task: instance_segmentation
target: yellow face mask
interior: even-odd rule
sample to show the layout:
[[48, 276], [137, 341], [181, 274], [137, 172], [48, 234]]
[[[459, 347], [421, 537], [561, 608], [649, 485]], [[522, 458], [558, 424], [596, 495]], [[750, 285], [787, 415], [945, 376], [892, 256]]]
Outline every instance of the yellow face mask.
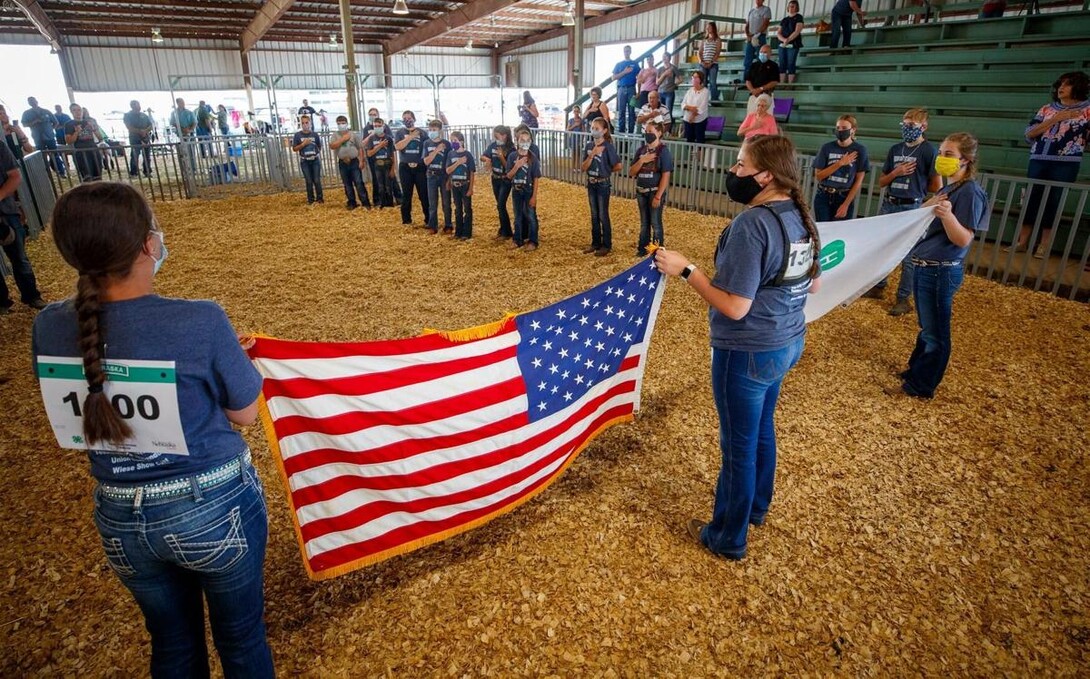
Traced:
[[935, 166], [936, 172], [943, 177], [948, 177], [958, 172], [961, 166], [961, 159], [943, 156], [936, 157]]

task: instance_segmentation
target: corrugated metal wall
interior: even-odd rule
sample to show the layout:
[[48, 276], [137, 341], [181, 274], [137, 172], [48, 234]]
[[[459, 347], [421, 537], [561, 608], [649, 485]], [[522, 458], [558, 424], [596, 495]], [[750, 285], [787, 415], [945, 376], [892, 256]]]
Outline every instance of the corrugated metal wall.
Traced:
[[662, 39], [691, 18], [690, 3], [686, 0], [675, 4], [588, 29], [586, 33], [585, 42], [589, 45], [616, 43], [629, 41]]
[[[332, 89], [343, 89], [345, 85], [344, 74], [344, 55], [342, 49], [330, 47], [322, 49], [304, 48], [298, 43], [260, 42], [249, 54], [251, 74], [281, 76], [276, 87], [284, 89], [305, 89], [309, 90]], [[380, 74], [382, 67], [382, 57], [378, 49], [357, 48], [355, 57], [359, 74]]]
[[[568, 82], [567, 47], [560, 51], [530, 52], [514, 55], [510, 60], [519, 60], [520, 80], [521, 86], [540, 88], [567, 88]], [[588, 88], [593, 86], [594, 61], [595, 53], [593, 47], [586, 47], [584, 51], [583, 78], [583, 87]]]
[[71, 89], [84, 92], [162, 90], [171, 89], [169, 75], [187, 75], [174, 89], [243, 89], [241, 65], [238, 51], [210, 48], [192, 49], [176, 48], [134, 49], [130, 47], [105, 47], [71, 46], [62, 51], [61, 58], [66, 65]]
[[391, 71], [395, 76], [392, 83], [394, 88], [418, 88], [430, 86], [424, 76], [444, 74], [448, 76], [443, 83], [443, 87], [484, 88], [490, 86], [492, 73], [491, 50], [485, 49], [475, 49], [471, 50], [443, 48], [417, 47], [408, 52], [395, 55], [391, 58]]

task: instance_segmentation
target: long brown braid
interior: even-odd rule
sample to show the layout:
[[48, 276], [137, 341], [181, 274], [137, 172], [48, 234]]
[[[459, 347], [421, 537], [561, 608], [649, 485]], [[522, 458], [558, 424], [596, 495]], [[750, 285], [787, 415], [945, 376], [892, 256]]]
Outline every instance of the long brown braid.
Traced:
[[103, 390], [107, 377], [103, 367], [105, 332], [101, 317], [102, 288], [108, 279], [127, 277], [154, 227], [154, 218], [150, 207], [140, 193], [126, 183], [96, 182], [81, 185], [64, 194], [57, 202], [52, 215], [52, 231], [54, 240], [65, 261], [79, 272], [74, 303], [78, 326], [78, 341], [89, 391], [83, 406], [84, 438], [90, 446], [103, 440], [117, 445], [131, 436], [132, 430], [115, 408]]
[[781, 136], [762, 135], [752, 137], [745, 142], [744, 149], [748, 163], [759, 171], [769, 171], [773, 176], [773, 180], [777, 187], [788, 193], [800, 215], [814, 249], [814, 258], [809, 274], [812, 279], [820, 275], [820, 257], [821, 245], [818, 231], [810, 210], [803, 196], [795, 145], [789, 138]]

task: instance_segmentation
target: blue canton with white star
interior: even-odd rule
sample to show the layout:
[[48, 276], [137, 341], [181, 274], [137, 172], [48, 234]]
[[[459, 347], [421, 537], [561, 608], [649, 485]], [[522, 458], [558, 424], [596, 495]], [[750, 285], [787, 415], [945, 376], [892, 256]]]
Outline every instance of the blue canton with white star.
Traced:
[[521, 337], [516, 356], [527, 388], [530, 422], [537, 421], [563, 409], [583, 396], [595, 385], [617, 373], [622, 362], [632, 346], [643, 341], [650, 318], [657, 287], [664, 277], [654, 268], [653, 260], [648, 258], [618, 275], [589, 290], [537, 311], [517, 316], [515, 321]]

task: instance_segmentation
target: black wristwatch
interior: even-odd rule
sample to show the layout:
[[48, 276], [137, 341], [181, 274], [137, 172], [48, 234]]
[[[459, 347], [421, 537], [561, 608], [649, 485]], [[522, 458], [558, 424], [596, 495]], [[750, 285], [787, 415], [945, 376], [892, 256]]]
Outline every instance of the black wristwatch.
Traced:
[[682, 279], [688, 280], [689, 277], [697, 268], [695, 264], [690, 264], [679, 274]]

